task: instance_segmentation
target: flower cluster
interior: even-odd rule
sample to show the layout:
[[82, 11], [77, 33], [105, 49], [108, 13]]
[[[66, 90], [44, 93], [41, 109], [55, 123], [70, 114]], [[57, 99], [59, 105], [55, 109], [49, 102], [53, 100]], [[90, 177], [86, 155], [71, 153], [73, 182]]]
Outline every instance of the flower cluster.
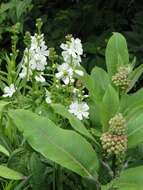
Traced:
[[22, 71], [19, 76], [21, 77], [19, 78], [25, 78], [28, 74], [28, 79], [33, 73], [33, 71], [37, 71], [37, 76], [35, 76], [35, 79], [40, 82], [44, 82], [45, 81], [43, 77], [42, 78], [42, 73], [45, 69], [45, 67], [47, 64], [47, 58], [49, 54], [49, 52], [45, 43], [44, 39], [44, 35], [42, 34], [36, 34], [33, 36], [31, 36], [31, 47], [28, 49], [27, 47], [25, 50], [22, 65]]
[[[25, 43], [26, 47], [21, 64], [21, 72], [18, 74], [22, 82], [24, 78], [25, 83], [28, 81], [33, 81], [33, 79], [38, 82], [33, 85], [34, 87], [38, 85], [36, 89], [41, 89], [41, 87], [44, 87], [45, 93], [45, 100], [47, 104], [51, 104], [52, 102], [56, 103], [60, 101], [66, 106], [68, 106], [68, 111], [74, 115], [81, 120], [85, 118], [87, 119], [89, 115], [89, 105], [83, 100], [89, 96], [85, 94], [83, 85], [79, 86], [77, 78], [82, 76], [85, 74], [82, 70], [80, 65], [81, 61], [81, 57], [83, 53], [83, 49], [82, 47], [81, 40], [77, 38], [74, 38], [70, 35], [66, 37], [66, 42], [61, 44], [60, 46], [62, 50], [61, 57], [63, 59], [57, 59], [60, 57], [56, 53], [55, 48], [50, 48], [48, 49], [45, 43], [44, 39], [44, 35], [40, 33], [40, 28], [38, 28], [38, 32], [32, 37], [29, 32], [25, 36]], [[13, 84], [12, 86], [4, 88], [4, 97], [11, 96], [15, 93], [16, 89]], [[43, 76], [47, 76], [47, 80], [49, 79], [50, 83], [49, 85], [46, 80]], [[48, 61], [52, 66], [47, 66]], [[44, 82], [42, 85], [39, 82]], [[49, 86], [47, 90], [46, 86]], [[57, 64], [60, 62], [62, 64]], [[50, 75], [50, 80], [48, 77]]]
[[101, 138], [102, 144], [103, 149], [106, 151], [107, 155], [113, 155], [111, 154], [119, 155], [124, 154], [127, 148], [127, 136], [123, 135], [117, 136], [119, 135], [113, 135], [107, 132], [108, 133], [104, 133]]
[[112, 77], [112, 81], [114, 85], [118, 87], [122, 90], [126, 90], [128, 88], [130, 81], [128, 78], [129, 74], [129, 68], [128, 67], [122, 66], [123, 67], [119, 67], [118, 72], [113, 76]]
[[120, 135], [125, 135], [127, 130], [125, 129], [127, 128], [126, 124], [127, 126], [126, 121], [125, 119], [121, 113], [119, 113], [114, 116], [116, 117], [111, 118], [109, 122], [109, 127], [110, 125], [109, 131], [111, 134]]
[[109, 122], [109, 128], [108, 132], [104, 133], [103, 134], [101, 137], [101, 142], [103, 149], [106, 153], [108, 155], [119, 155], [117, 156], [124, 154], [127, 148], [127, 137], [126, 133], [127, 129], [126, 121], [122, 115], [123, 114], [119, 113], [114, 116], [116, 117], [111, 118]]
[[[64, 84], [65, 85], [71, 85], [73, 86], [77, 75], [78, 76], [83, 76], [83, 72], [80, 68], [81, 57], [83, 53], [83, 49], [82, 47], [81, 40], [77, 38], [75, 39], [71, 36], [67, 36], [66, 39], [66, 43], [62, 43], [61, 46], [60, 46], [63, 51], [62, 50], [63, 63], [57, 67], [57, 71], [58, 71], [55, 75], [57, 79], [60, 79]], [[89, 114], [89, 107], [86, 102], [85, 102], [81, 100], [82, 98], [80, 97], [84, 97], [86, 96], [81, 94], [82, 91], [77, 88], [73, 88], [73, 100], [69, 106], [69, 112], [76, 116], [77, 118], [81, 120], [84, 118], [88, 118]]]
[[56, 77], [57, 79], [61, 79], [66, 85], [74, 82], [75, 81], [74, 78], [75, 75], [83, 76], [83, 71], [78, 69], [77, 70], [77, 66], [80, 66], [81, 58], [82, 53], [83, 55], [83, 50], [82, 45], [80, 39], [76, 38], [75, 40], [73, 37], [67, 37], [68, 40], [67, 40], [65, 44], [63, 42], [60, 47], [61, 47], [63, 51], [62, 50], [62, 55], [64, 63], [63, 64], [58, 66], [57, 71], [58, 69], [58, 73], [56, 73]]

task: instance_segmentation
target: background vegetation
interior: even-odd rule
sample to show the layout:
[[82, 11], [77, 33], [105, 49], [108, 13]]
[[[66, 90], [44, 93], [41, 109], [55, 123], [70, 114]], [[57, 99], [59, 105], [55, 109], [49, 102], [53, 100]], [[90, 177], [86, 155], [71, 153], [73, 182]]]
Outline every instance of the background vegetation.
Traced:
[[86, 54], [88, 58], [84, 60], [84, 65], [87, 70], [90, 71], [92, 67], [96, 64], [104, 67], [104, 52], [107, 40], [113, 31], [117, 31], [123, 33], [127, 39], [130, 48], [130, 52], [136, 55], [138, 64], [142, 63], [142, 56], [143, 50], [142, 46], [143, 36], [142, 37], [143, 27], [142, 19], [143, 13], [143, 1], [139, 0], [138, 1], [132, 0], [117, 0], [119, 1], [113, 0], [87, 0], [43, 0], [2, 0], [0, 7], [0, 48], [5, 50], [5, 48], [9, 49], [10, 45], [10, 37], [9, 33], [11, 29], [11, 26], [17, 22], [21, 22], [21, 34], [28, 30], [33, 31], [36, 18], [41, 17], [44, 23], [43, 31], [46, 35], [49, 47], [57, 45], [63, 40], [65, 35], [72, 33], [76, 37], [81, 38], [84, 43], [84, 49]]

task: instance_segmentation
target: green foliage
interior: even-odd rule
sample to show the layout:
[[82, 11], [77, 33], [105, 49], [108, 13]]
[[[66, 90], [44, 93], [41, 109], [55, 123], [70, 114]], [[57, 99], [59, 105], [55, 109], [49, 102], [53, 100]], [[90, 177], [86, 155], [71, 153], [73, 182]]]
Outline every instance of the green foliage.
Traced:
[[[11, 53], [3, 54], [0, 74], [1, 90], [4, 94], [1, 98], [0, 105], [0, 169], [1, 177], [0, 188], [7, 189], [21, 190], [33, 189], [37, 190], [41, 189], [63, 190], [68, 189], [72, 190], [115, 189], [133, 189], [140, 188], [142, 181], [141, 171], [143, 162], [142, 151], [143, 95], [143, 88], [133, 93], [138, 80], [142, 73], [143, 69], [142, 65], [136, 67], [135, 60], [130, 61], [128, 51], [126, 39], [122, 34], [115, 31], [109, 40], [105, 39], [107, 34], [102, 34], [102, 41], [100, 38], [95, 46], [96, 32], [93, 36], [94, 29], [98, 28], [100, 21], [96, 27], [88, 17], [90, 23], [84, 22], [90, 14], [97, 11], [96, 16], [101, 13], [100, 6], [100, 1], [90, 1], [88, 2], [76, 1], [65, 3], [63, 11], [58, 9], [55, 1], [51, 6], [48, 1], [48, 6], [53, 7], [55, 4], [55, 9], [50, 12], [55, 15], [48, 18], [45, 12], [46, 6], [44, 7], [42, 20], [38, 19], [36, 23], [37, 34], [34, 36], [39, 49], [40, 40], [43, 39], [41, 27], [50, 34], [49, 45], [57, 44], [63, 36], [73, 28], [75, 32], [74, 34], [83, 36], [85, 53], [89, 54], [89, 60], [88, 64], [92, 64], [86, 70], [75, 63], [76, 55], [79, 59], [83, 48], [77, 47], [76, 51], [70, 49], [69, 54], [67, 53], [70, 59], [66, 61], [70, 69], [61, 70], [65, 57], [58, 54], [54, 48], [43, 50], [42, 53], [51, 54], [45, 58], [41, 57], [33, 63], [46, 60], [47, 65], [44, 70], [40, 68], [33, 70], [30, 55], [31, 49], [31, 38], [30, 33], [26, 33], [24, 40], [24, 44], [27, 48], [24, 52], [18, 51], [19, 43], [21, 47], [23, 46], [19, 38], [21, 31], [19, 23], [13, 26], [11, 31], [12, 33], [11, 41], [12, 46]], [[12, 1], [1, 6], [8, 6], [7, 11], [16, 10], [11, 16], [15, 18], [22, 24], [33, 24], [31, 20], [41, 13], [43, 5], [46, 5], [46, 1], [42, 1], [42, 7], [35, 6], [31, 9], [34, 13], [26, 22], [23, 16], [29, 12], [31, 4], [39, 5], [38, 1]], [[64, 45], [64, 49], [69, 48], [73, 41], [80, 45], [80, 40], [68, 35]], [[77, 26], [77, 21], [82, 16], [84, 19], [81, 28]], [[21, 70], [25, 68], [25, 77], [20, 78]], [[86, 69], [88, 59], [86, 56], [83, 64]], [[88, 24], [88, 31], [82, 31], [82, 28]], [[83, 15], [79, 12], [75, 11], [76, 6], [78, 10], [84, 10]], [[17, 7], [13, 6], [9, 7], [13, 2], [17, 2]], [[52, 29], [60, 23], [64, 24], [56, 29]], [[49, 30], [45, 24], [47, 21], [51, 21], [49, 25]], [[105, 55], [107, 71], [104, 64], [104, 53]], [[115, 2], [112, 1], [111, 9], [115, 6]], [[105, 44], [108, 40], [106, 51], [105, 50]], [[56, 19], [52, 23], [51, 17]], [[71, 24], [72, 18], [76, 22]], [[110, 23], [107, 17], [106, 24]], [[96, 66], [91, 70], [96, 61]], [[34, 52], [32, 58], [36, 57]], [[132, 187], [129, 185], [132, 181]], [[99, 62], [97, 60], [100, 56]]]
[[59, 104], [53, 104], [52, 107], [54, 109], [55, 113], [56, 113], [68, 119], [72, 127], [77, 131], [83, 135], [89, 138], [95, 142], [96, 142], [95, 140], [89, 132], [85, 127], [81, 121], [76, 118], [71, 114], [69, 113], [67, 109], [63, 106]]
[[108, 72], [110, 77], [114, 75], [117, 71], [117, 67], [118, 68], [121, 66], [129, 64], [129, 58], [127, 46], [125, 38], [119, 33], [113, 33], [113, 34], [109, 41], [108, 40], [108, 44], [106, 50], [106, 63]]
[[6, 167], [7, 166], [1, 165], [0, 166], [0, 176], [7, 179], [18, 180], [24, 179], [24, 176], [22, 174], [11, 169]]
[[[14, 110], [9, 113], [9, 114], [15, 124], [24, 135], [27, 140], [32, 147], [37, 151], [47, 158], [52, 160], [65, 167], [68, 168], [82, 176], [93, 178], [96, 176], [96, 170], [98, 167], [98, 161], [96, 155], [96, 154], [88, 142], [82, 137], [76, 133], [69, 130], [69, 131], [59, 128], [51, 121], [49, 119], [40, 117], [33, 113], [28, 111], [20, 110], [14, 111]], [[83, 150], [87, 153], [83, 155]], [[38, 127], [41, 126], [40, 128]]]

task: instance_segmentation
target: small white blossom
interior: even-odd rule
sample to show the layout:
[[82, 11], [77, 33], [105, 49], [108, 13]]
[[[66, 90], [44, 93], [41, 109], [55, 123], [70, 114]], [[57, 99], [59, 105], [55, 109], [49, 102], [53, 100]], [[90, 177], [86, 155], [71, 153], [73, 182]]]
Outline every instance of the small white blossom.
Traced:
[[15, 92], [16, 92], [16, 88], [15, 88], [14, 84], [12, 84], [8, 87], [7, 85], [4, 89], [4, 93], [3, 97], [12, 97]]
[[19, 72], [19, 77], [22, 79], [26, 78], [27, 74], [28, 74], [28, 79], [29, 81], [29, 78], [32, 74], [32, 72], [30, 68], [29, 69], [28, 73], [27, 72], [27, 67], [24, 65], [22, 65], [22, 70], [20, 74]]
[[51, 93], [47, 90], [46, 91], [46, 97], [45, 101], [49, 104], [52, 103], [51, 97]]
[[89, 107], [86, 102], [81, 102], [75, 101], [74, 103], [73, 101], [69, 107], [69, 112], [73, 114], [80, 120], [82, 120], [84, 118], [88, 118], [89, 114]]
[[39, 82], [45, 82], [45, 78], [41, 75], [37, 76], [35, 76], [35, 80]]
[[20, 78], [25, 78], [27, 74], [27, 67], [29, 67], [28, 70], [29, 71], [28, 76], [32, 75], [32, 70], [40, 71], [44, 71], [47, 64], [47, 58], [49, 55], [49, 50], [48, 50], [44, 40], [44, 35], [42, 34], [40, 35], [36, 34], [33, 36], [31, 36], [31, 46], [29, 50], [26, 48], [24, 52], [23, 62], [22, 69], [21, 73], [19, 74]]
[[79, 65], [79, 64], [81, 61], [81, 55], [83, 54], [83, 50], [81, 42], [81, 40], [77, 38], [76, 39], [72, 38], [71, 37], [71, 41], [67, 42], [66, 44], [62, 43], [60, 47], [63, 49], [62, 54], [63, 58], [66, 63], [70, 63], [71, 65], [71, 63], [75, 65]]
[[57, 71], [58, 69], [58, 73], [55, 74], [57, 75], [55, 75], [57, 79], [61, 79], [64, 83], [66, 85], [70, 83], [71, 82], [73, 82], [73, 69], [68, 65], [70, 64], [64, 63], [63, 64], [58, 66]]

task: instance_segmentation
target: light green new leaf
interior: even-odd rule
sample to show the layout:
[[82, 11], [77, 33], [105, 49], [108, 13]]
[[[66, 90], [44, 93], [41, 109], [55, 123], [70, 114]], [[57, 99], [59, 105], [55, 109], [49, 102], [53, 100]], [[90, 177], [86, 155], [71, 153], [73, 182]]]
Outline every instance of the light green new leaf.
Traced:
[[110, 85], [109, 85], [106, 91], [104, 96], [103, 97], [102, 103], [101, 106], [101, 119], [103, 127], [103, 129], [105, 132], [108, 127], [108, 123], [111, 118], [116, 114], [119, 109], [119, 97], [117, 91]]
[[63, 117], [68, 119], [72, 127], [77, 131], [87, 137], [91, 139], [95, 142], [96, 142], [92, 135], [90, 133], [86, 128], [83, 123], [72, 114], [66, 109], [66, 107], [60, 104], [52, 104], [52, 108], [54, 109], [55, 113], [56, 113], [62, 116]]
[[9, 156], [9, 152], [8, 151], [4, 146], [0, 145], [0, 152], [1, 152], [6, 155]]
[[136, 146], [143, 142], [143, 113], [140, 114], [134, 118], [130, 120], [129, 119], [128, 126], [128, 147], [131, 148]]
[[118, 33], [113, 33], [113, 34], [109, 40], [107, 45], [106, 52], [106, 63], [108, 72], [110, 77], [116, 73], [117, 69], [118, 66], [121, 65], [129, 64], [129, 57], [127, 45], [126, 40], [122, 34]]
[[15, 124], [18, 128], [23, 134], [25, 138], [28, 142], [36, 151], [40, 153], [48, 159], [49, 159], [73, 171], [82, 176], [84, 176], [91, 177], [96, 176], [96, 171], [98, 167], [98, 160], [95, 152], [90, 144], [81, 136], [77, 133], [73, 131], [69, 130], [65, 130], [60, 128], [55, 125], [52, 121], [45, 117], [41, 117], [29, 111], [21, 110], [13, 110], [9, 112], [9, 115]]
[[18, 172], [7, 167], [3, 165], [0, 165], [0, 177], [2, 177], [7, 179], [16, 180], [20, 180], [25, 178], [24, 175]]

